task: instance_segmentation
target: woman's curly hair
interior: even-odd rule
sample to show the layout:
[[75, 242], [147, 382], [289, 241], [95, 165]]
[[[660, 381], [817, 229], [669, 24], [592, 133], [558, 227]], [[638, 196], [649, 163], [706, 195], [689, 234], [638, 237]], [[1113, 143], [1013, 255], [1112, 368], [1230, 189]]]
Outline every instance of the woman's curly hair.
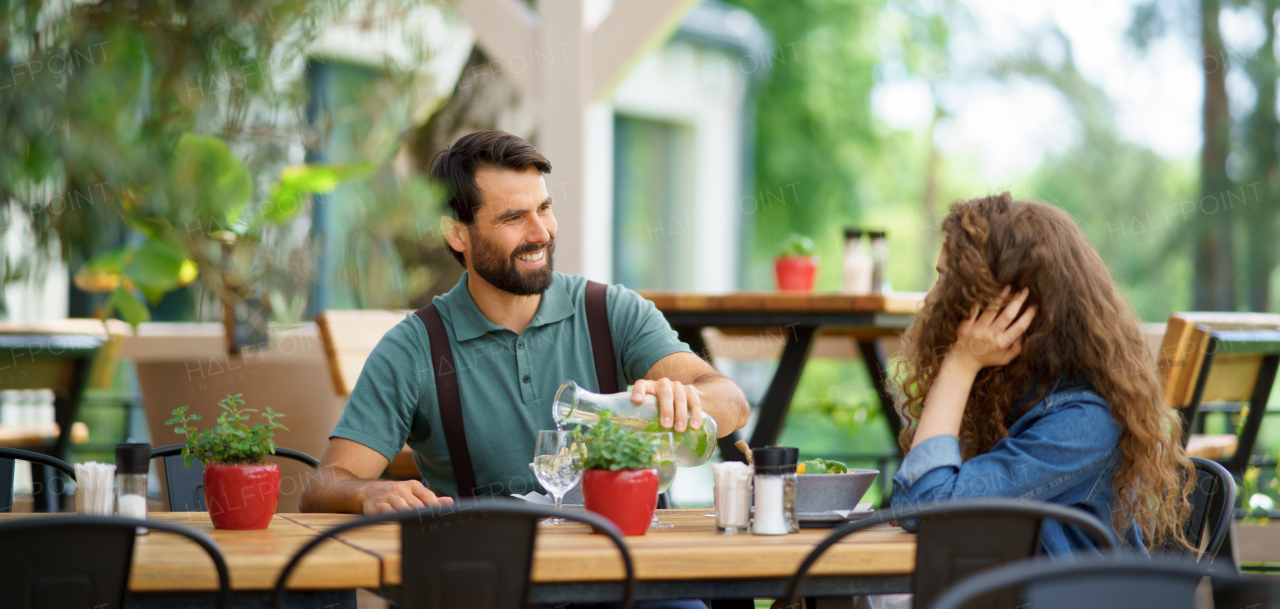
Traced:
[[999, 300], [1004, 286], [1030, 289], [1025, 306], [1036, 305], [1038, 311], [1025, 336], [1021, 355], [1005, 366], [980, 370], [963, 413], [960, 440], [964, 460], [990, 451], [1008, 432], [1008, 424], [1043, 399], [1057, 381], [1087, 383], [1110, 404], [1112, 415], [1121, 426], [1122, 460], [1111, 480], [1117, 500], [1111, 516], [1116, 533], [1124, 532], [1136, 521], [1144, 531], [1147, 547], [1187, 547], [1182, 527], [1189, 511], [1187, 498], [1194, 482], [1193, 467], [1182, 448], [1180, 419], [1164, 402], [1154, 359], [1142, 337], [1138, 318], [1112, 278], [1104, 262], [1071, 217], [1061, 209], [1042, 203], [1015, 201], [1007, 194], [954, 203], [942, 224], [946, 268], [905, 337], [899, 410], [906, 422], [899, 440], [904, 449], [910, 447], [924, 402], [944, 356], [957, 337], [957, 328], [976, 302], [984, 306]]

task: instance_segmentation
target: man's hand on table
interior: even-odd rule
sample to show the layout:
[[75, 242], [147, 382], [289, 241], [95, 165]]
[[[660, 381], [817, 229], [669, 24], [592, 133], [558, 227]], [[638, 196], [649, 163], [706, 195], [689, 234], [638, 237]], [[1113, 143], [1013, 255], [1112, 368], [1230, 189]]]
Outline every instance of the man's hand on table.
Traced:
[[702, 410], [700, 394], [695, 386], [666, 378], [656, 380], [644, 379], [636, 380], [631, 389], [633, 402], [638, 404], [649, 394], [657, 396], [659, 409], [659, 418], [661, 426], [665, 429], [671, 429], [676, 432], [684, 432], [687, 426], [697, 430], [702, 424]]
[[402, 511], [408, 511], [453, 504], [453, 499], [449, 497], [438, 497], [418, 480], [406, 480], [404, 481], [382, 481], [363, 490], [362, 510], [365, 515], [371, 515]]

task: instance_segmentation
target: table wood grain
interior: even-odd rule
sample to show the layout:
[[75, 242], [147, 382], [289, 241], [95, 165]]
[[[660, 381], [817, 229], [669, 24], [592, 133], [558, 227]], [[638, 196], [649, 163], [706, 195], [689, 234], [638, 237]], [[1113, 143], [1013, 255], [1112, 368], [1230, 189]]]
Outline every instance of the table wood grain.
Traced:
[[[202, 531], [214, 539], [226, 557], [234, 590], [271, 590], [285, 565], [299, 548], [318, 534], [314, 529], [303, 526], [277, 514], [266, 530], [252, 531], [215, 530], [206, 512], [159, 512], [148, 515], [151, 520], [177, 524]], [[208, 591], [217, 589], [217, 575], [212, 561], [200, 547], [188, 539], [171, 533], [155, 531], [137, 537], [129, 586], [132, 592]], [[295, 571], [288, 583], [290, 589], [330, 590], [379, 587], [382, 578], [379, 557], [339, 541], [324, 543], [309, 554]], [[61, 514], [0, 514], [0, 523], [23, 518], [57, 517]]]
[[[785, 578], [793, 574], [808, 553], [831, 532], [827, 529], [804, 529], [800, 533], [783, 536], [720, 535], [715, 532], [714, 519], [706, 516], [712, 509], [659, 510], [659, 519], [677, 526], [673, 529], [651, 531], [643, 536], [625, 538], [641, 581], [771, 578]], [[585, 524], [539, 528], [531, 577], [534, 583], [614, 581], [623, 577], [623, 564], [615, 546], [606, 538], [591, 534]], [[815, 576], [909, 575], [914, 569], [916, 536], [886, 525], [851, 535], [831, 549], [812, 569]], [[390, 522], [358, 529], [339, 535], [343, 541], [381, 557], [384, 585], [400, 585], [400, 565], [399, 528]], [[354, 514], [289, 514], [282, 517], [320, 531], [354, 519]]]
[[759, 291], [744, 291], [716, 294], [677, 291], [641, 290], [638, 294], [654, 303], [655, 307], [663, 313], [742, 312], [783, 311], [841, 313], [851, 312], [868, 313], [916, 314], [923, 302], [924, 294], [913, 292], [894, 292], [879, 294], [855, 295], [833, 292]]

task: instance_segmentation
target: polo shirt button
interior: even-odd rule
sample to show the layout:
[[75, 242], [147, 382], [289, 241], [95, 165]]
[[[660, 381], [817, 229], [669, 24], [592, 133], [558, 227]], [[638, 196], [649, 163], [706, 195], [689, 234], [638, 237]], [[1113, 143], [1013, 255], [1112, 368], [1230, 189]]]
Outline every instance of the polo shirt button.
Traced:
[[525, 375], [522, 380], [523, 380], [524, 383], [530, 383], [530, 377], [529, 375]]
[[519, 349], [522, 349], [523, 347], [523, 343], [521, 340], [517, 345]]

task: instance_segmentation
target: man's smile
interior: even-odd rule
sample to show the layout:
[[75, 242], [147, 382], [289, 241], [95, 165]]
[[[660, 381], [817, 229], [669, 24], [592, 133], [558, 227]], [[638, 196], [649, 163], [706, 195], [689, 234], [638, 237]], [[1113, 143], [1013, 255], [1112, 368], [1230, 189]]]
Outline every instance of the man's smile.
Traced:
[[546, 251], [544, 247], [535, 251], [517, 255], [516, 258], [523, 266], [531, 268], [542, 266], [545, 262], [546, 257], [545, 255]]

